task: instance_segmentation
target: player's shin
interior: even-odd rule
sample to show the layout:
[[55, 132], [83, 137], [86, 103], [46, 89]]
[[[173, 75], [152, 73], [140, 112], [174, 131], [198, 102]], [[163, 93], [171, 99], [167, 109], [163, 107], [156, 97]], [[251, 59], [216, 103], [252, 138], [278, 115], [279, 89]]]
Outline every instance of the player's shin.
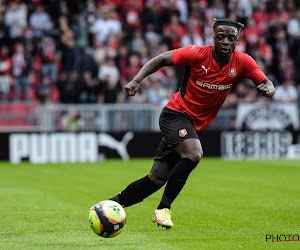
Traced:
[[133, 205], [142, 201], [150, 195], [158, 190], [162, 186], [158, 186], [151, 181], [148, 176], [146, 176], [132, 183], [124, 190], [115, 196], [109, 199], [115, 201], [122, 205], [124, 207], [128, 207]]
[[192, 171], [197, 165], [198, 163], [186, 158], [182, 158], [175, 166], [171, 172], [168, 178], [167, 184], [161, 201], [157, 209], [161, 209], [166, 208], [170, 209], [171, 205], [178, 195], [184, 186], [189, 175]]

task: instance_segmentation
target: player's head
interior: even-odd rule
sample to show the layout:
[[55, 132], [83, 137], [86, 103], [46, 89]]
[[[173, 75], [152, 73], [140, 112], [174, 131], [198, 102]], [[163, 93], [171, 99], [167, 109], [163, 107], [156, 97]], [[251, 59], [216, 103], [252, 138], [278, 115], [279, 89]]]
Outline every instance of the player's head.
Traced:
[[230, 20], [231, 19], [214, 19], [213, 27], [213, 31], [214, 49], [216, 53], [219, 57], [223, 59], [230, 58], [230, 57], [234, 50], [237, 44], [242, 31], [242, 29], [244, 25], [238, 22]]

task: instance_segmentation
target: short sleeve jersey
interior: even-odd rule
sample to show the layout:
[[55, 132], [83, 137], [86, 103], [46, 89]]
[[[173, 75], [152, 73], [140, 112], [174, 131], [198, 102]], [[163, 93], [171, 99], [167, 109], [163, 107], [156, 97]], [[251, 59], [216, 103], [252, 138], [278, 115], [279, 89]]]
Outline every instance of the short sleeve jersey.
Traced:
[[172, 50], [172, 57], [173, 61], [176, 66], [185, 65], [185, 72], [179, 92], [174, 94], [166, 105], [167, 108], [186, 114], [191, 120], [197, 131], [201, 131], [215, 118], [227, 96], [230, 90], [238, 83], [241, 78], [249, 78], [257, 85], [267, 78], [257, 65], [253, 58], [244, 53], [234, 51], [228, 64], [226, 64], [221, 68], [219, 63], [214, 60], [212, 55], [213, 45], [203, 46], [190, 45], [179, 49]]

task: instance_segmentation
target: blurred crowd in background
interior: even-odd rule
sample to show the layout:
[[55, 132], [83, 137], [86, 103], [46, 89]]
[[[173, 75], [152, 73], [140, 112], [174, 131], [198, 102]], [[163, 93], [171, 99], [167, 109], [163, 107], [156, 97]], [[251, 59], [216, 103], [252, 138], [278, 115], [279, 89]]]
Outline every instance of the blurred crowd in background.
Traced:
[[[154, 105], [163, 105], [178, 90], [183, 74], [183, 68], [166, 67], [148, 77], [142, 82], [138, 94], [130, 99], [126, 97], [124, 87], [137, 73], [144, 64], [158, 54], [190, 44], [199, 45], [213, 44], [212, 31], [213, 18], [229, 18], [240, 22], [245, 25], [236, 50], [247, 53], [253, 57], [261, 68], [277, 87], [273, 101], [299, 103], [300, 89], [300, 1], [294, 0], [261, 1], [257, 0], [131, 0], [90, 0], [86, 1], [74, 0], [33, 0], [29, 1], [15, 0], [0, 0], [0, 101], [6, 103], [10, 102], [31, 103], [128, 103], [150, 103]], [[230, 108], [239, 103], [253, 102], [259, 99], [267, 101], [258, 95], [253, 83], [246, 79], [235, 87], [226, 100], [224, 106]]]

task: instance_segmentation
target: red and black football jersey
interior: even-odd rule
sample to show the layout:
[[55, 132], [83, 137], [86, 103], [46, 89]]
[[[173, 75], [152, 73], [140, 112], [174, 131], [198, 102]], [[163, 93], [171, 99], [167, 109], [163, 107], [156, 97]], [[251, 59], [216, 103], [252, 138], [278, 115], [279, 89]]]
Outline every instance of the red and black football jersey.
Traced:
[[171, 51], [174, 64], [178, 66], [185, 65], [185, 74], [179, 92], [175, 93], [166, 105], [166, 107], [186, 114], [192, 121], [197, 131], [201, 131], [215, 118], [228, 94], [235, 84], [237, 84], [241, 78], [249, 78], [257, 85], [267, 78], [266, 76], [257, 65], [253, 58], [244, 53], [234, 51], [228, 64], [226, 64], [221, 68], [219, 63], [214, 60], [212, 55], [213, 45], [203, 46], [190, 45], [182, 48]]

